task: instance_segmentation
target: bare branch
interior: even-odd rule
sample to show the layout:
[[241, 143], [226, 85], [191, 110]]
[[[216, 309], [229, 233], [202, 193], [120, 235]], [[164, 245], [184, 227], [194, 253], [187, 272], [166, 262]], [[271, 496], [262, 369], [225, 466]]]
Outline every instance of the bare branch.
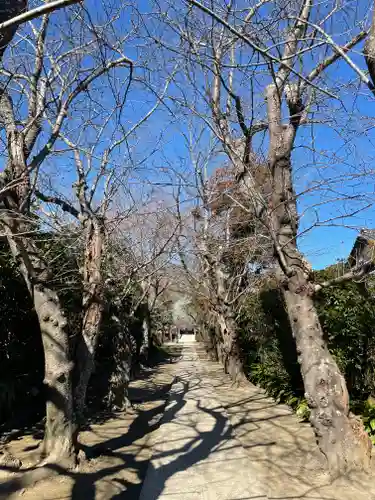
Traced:
[[79, 82], [71, 92], [61, 107], [51, 134], [44, 147], [35, 155], [30, 164], [30, 169], [33, 169], [40, 165], [52, 149], [58, 137], [63, 123], [69, 108], [69, 106], [72, 102], [79, 94], [87, 89], [92, 82], [113, 68], [123, 65], [131, 65], [134, 63], [130, 59], [124, 56], [108, 63], [94, 71], [94, 72]]
[[37, 198], [44, 202], [49, 203], [51, 203], [60, 206], [61, 209], [65, 212], [70, 214], [74, 217], [78, 219], [80, 219], [80, 212], [76, 209], [68, 202], [56, 196], [46, 195], [39, 191], [40, 190], [34, 190], [35, 194]]
[[17, 26], [24, 23], [41, 16], [52, 12], [59, 9], [66, 7], [70, 5], [83, 2], [83, 0], [56, 0], [45, 4], [41, 6], [25, 12], [6, 21], [0, 24], [0, 32], [1, 32], [11, 27]]
[[365, 277], [374, 271], [375, 265], [373, 261], [369, 260], [355, 267], [351, 270], [341, 276], [326, 281], [315, 285], [314, 290], [315, 293], [325, 288], [331, 287], [335, 285]]
[[272, 55], [267, 48], [263, 48], [255, 43], [245, 35], [232, 26], [226, 21], [216, 14], [215, 12], [196, 0], [184, 0], [189, 4], [193, 5], [209, 15], [214, 19], [225, 27], [232, 33], [236, 35], [239, 39], [243, 41], [270, 62], [275, 62], [282, 65], [284, 69], [292, 73], [312, 87], [321, 92], [334, 99], [337, 99], [337, 96], [328, 91], [317, 86], [307, 78], [297, 71], [294, 68], [287, 64], [283, 60]]

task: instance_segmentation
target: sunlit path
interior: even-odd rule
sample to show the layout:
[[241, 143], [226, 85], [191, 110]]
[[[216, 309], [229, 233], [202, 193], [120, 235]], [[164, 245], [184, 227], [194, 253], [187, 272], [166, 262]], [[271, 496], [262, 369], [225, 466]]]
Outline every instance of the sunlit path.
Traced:
[[[309, 425], [300, 423], [294, 414], [284, 405], [278, 405], [264, 395], [263, 391], [250, 384], [240, 388], [234, 388], [218, 363], [205, 361], [203, 349], [200, 343], [178, 343], [183, 355], [174, 365], [175, 382], [172, 387], [161, 425], [152, 438], [153, 457], [150, 462], [141, 493], [141, 500], [170, 499], [238, 500], [243, 499], [284, 499], [307, 498], [331, 500], [372, 498], [366, 478], [340, 478], [332, 483], [328, 475], [323, 470], [324, 465], [315, 444], [313, 434]], [[168, 347], [173, 350], [173, 343]]]

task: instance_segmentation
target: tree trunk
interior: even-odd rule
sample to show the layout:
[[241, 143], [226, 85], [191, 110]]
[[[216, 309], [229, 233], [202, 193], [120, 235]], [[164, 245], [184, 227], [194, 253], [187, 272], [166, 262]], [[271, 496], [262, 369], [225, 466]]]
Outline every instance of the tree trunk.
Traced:
[[[334, 473], [343, 472], [352, 468], [366, 469], [369, 465], [371, 450], [371, 443], [360, 421], [349, 413], [349, 397], [345, 381], [327, 347], [312, 296], [314, 290], [310, 267], [297, 248], [298, 220], [296, 201], [292, 176], [291, 153], [298, 124], [294, 119], [288, 124], [283, 123], [281, 117], [281, 101], [280, 92], [275, 85], [268, 85], [266, 93], [270, 141], [269, 152], [273, 186], [271, 209], [268, 222], [274, 242], [274, 247], [283, 275], [281, 279], [288, 314], [295, 341], [305, 389], [305, 395], [311, 411], [310, 421], [314, 429], [320, 449], [326, 457], [330, 470]], [[295, 99], [291, 93], [288, 104], [292, 111]]]
[[[0, 22], [1, 24], [19, 15], [27, 10], [27, 0], [0, 0]], [[12, 40], [19, 26], [18, 25], [14, 25], [2, 31], [0, 35], [0, 62], [6, 49]]]
[[[5, 224], [7, 236], [13, 257], [19, 262], [19, 267], [33, 299], [34, 305], [39, 321], [44, 352], [44, 381], [46, 397], [46, 419], [43, 452], [45, 462], [73, 465], [75, 460], [75, 442], [73, 424], [73, 404], [71, 374], [73, 365], [70, 359], [69, 338], [67, 331], [67, 320], [58, 296], [55, 292], [48, 287], [49, 277], [46, 265], [40, 255], [40, 250], [31, 239], [24, 236], [17, 236], [17, 229], [19, 225], [16, 217], [5, 217]], [[25, 224], [23, 224], [21, 233], [25, 232]]]
[[321, 450], [327, 458], [329, 467], [332, 472], [340, 472], [353, 468], [368, 468], [371, 454], [371, 442], [360, 420], [349, 412], [349, 397], [345, 381], [324, 340], [322, 330], [313, 300], [306, 292], [308, 286], [303, 287], [299, 281], [297, 289], [295, 278], [284, 291], [286, 305], [296, 343], [299, 361], [305, 389], [305, 396], [311, 410], [310, 421], [313, 427]]
[[69, 339], [66, 331], [67, 321], [56, 293], [41, 285], [36, 285], [33, 290], [35, 308], [40, 322], [44, 350], [45, 366], [44, 382], [46, 389], [46, 420], [43, 452], [48, 462], [67, 462], [70, 466], [74, 464], [75, 443], [73, 423], [73, 410], [71, 374], [73, 365], [70, 360]]
[[141, 360], [147, 362], [148, 360], [152, 342], [151, 333], [151, 321], [150, 312], [147, 302], [142, 307], [142, 317], [143, 315], [142, 324], [142, 337], [139, 354]]
[[121, 410], [125, 410], [131, 405], [128, 396], [128, 392], [132, 363], [132, 356], [128, 329], [123, 325], [121, 323], [117, 317], [113, 317], [118, 326], [118, 330], [115, 334], [114, 347], [114, 354], [115, 368], [113, 374], [112, 372], [109, 399], [109, 406], [114, 409]]
[[375, 90], [375, 1], [374, 3], [372, 15], [372, 20], [368, 36], [365, 43], [364, 50], [364, 54], [369, 73], [371, 79]]
[[[71, 377], [72, 365], [70, 358], [69, 338], [67, 330], [67, 319], [57, 293], [50, 288], [52, 278], [47, 264], [43, 258], [42, 251], [30, 236], [36, 229], [29, 219], [30, 207], [30, 180], [26, 164], [24, 136], [15, 128], [14, 121], [10, 120], [11, 125], [8, 131], [8, 162], [5, 172], [5, 181], [19, 179], [19, 182], [4, 199], [4, 209], [1, 220], [13, 257], [17, 263], [33, 301], [39, 321], [44, 352], [45, 366], [44, 382], [46, 390], [46, 420], [43, 453], [47, 462], [65, 463], [71, 466], [74, 462], [73, 402]], [[13, 112], [6, 107], [9, 102], [5, 98], [1, 104], [3, 113], [9, 117]]]
[[75, 412], [78, 423], [82, 422], [85, 408], [87, 387], [94, 367], [95, 359], [95, 353], [100, 331], [104, 309], [104, 294], [101, 270], [104, 250], [105, 229], [104, 224], [96, 220], [88, 220], [86, 224], [86, 247], [84, 259], [84, 268], [83, 279], [84, 283], [83, 304], [83, 318], [81, 335], [76, 352], [76, 359], [78, 370], [78, 381], [74, 391]]
[[219, 360], [218, 356], [217, 347], [217, 342], [215, 334], [213, 328], [208, 325], [202, 325], [200, 330], [208, 357], [209, 360], [217, 362]]
[[219, 326], [222, 340], [220, 344], [221, 355], [225, 373], [229, 374], [234, 383], [239, 384], [245, 381], [246, 377], [244, 373], [242, 358], [238, 342], [237, 327], [235, 320], [227, 313], [222, 311], [217, 314], [217, 319]]

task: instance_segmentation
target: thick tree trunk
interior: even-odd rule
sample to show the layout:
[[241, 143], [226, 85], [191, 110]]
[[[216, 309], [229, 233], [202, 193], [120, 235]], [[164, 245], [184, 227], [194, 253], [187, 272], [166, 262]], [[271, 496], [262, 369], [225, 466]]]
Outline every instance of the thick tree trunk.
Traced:
[[354, 417], [349, 410], [349, 397], [345, 381], [323, 338], [323, 334], [313, 299], [308, 294], [308, 283], [304, 288], [299, 281], [296, 289], [296, 279], [290, 281], [288, 288], [284, 292], [286, 305], [296, 343], [299, 361], [305, 389], [305, 396], [311, 410], [310, 421], [314, 429], [320, 449], [326, 456], [331, 472], [340, 472], [353, 468], [368, 468], [370, 461], [372, 444], [360, 420]]
[[219, 360], [218, 356], [217, 347], [217, 341], [214, 330], [211, 326], [207, 325], [202, 325], [200, 332], [201, 333], [206, 352], [209, 360], [217, 362]]
[[76, 352], [76, 359], [78, 370], [78, 381], [74, 391], [74, 398], [76, 418], [79, 424], [82, 422], [85, 407], [87, 387], [94, 367], [95, 359], [95, 353], [100, 331], [104, 309], [104, 294], [101, 269], [102, 265], [105, 234], [104, 224], [99, 221], [88, 220], [86, 224], [86, 244], [83, 279], [84, 283], [83, 304], [83, 318], [81, 335]]
[[67, 321], [56, 293], [41, 285], [36, 285], [33, 290], [35, 308], [40, 322], [44, 350], [45, 366], [45, 373], [44, 380], [47, 401], [46, 408], [46, 420], [44, 442], [44, 453], [48, 462], [66, 463], [70, 465], [74, 465], [75, 444], [73, 421], [72, 380], [71, 375], [73, 365], [70, 360], [69, 339], [66, 331]]
[[[49, 281], [48, 271], [38, 248], [32, 240], [24, 236], [17, 236], [17, 218], [7, 217], [5, 221], [8, 240], [12, 254], [19, 263], [19, 267], [34, 301], [34, 305], [39, 321], [44, 352], [44, 381], [46, 396], [46, 418], [43, 454], [45, 461], [69, 465], [73, 465], [75, 460], [75, 442], [73, 424], [73, 406], [71, 374], [73, 365], [70, 359], [69, 338], [67, 331], [67, 320], [58, 296], [55, 292], [46, 285]], [[26, 229], [24, 223], [22, 233]]]
[[6, 182], [15, 179], [21, 180], [4, 199], [5, 209], [2, 214], [1, 222], [8, 240], [11, 252], [17, 264], [32, 298], [39, 321], [44, 352], [45, 366], [44, 382], [46, 390], [46, 421], [43, 452], [46, 462], [57, 462], [72, 465], [74, 461], [75, 435], [73, 431], [73, 406], [71, 372], [73, 367], [70, 358], [69, 338], [67, 330], [67, 319], [57, 293], [50, 288], [51, 277], [48, 265], [43, 258], [42, 251], [30, 236], [35, 230], [34, 225], [28, 220], [30, 208], [30, 180], [26, 164], [24, 136], [15, 127], [11, 109], [6, 106], [10, 103], [6, 99], [1, 102], [3, 115], [8, 117], [8, 147], [9, 159], [5, 173]]
[[280, 90], [274, 85], [269, 85], [266, 92], [270, 141], [270, 164], [273, 182], [272, 205], [268, 222], [274, 242], [274, 247], [282, 272], [281, 282], [291, 326], [296, 343], [299, 362], [304, 383], [305, 395], [311, 411], [310, 421], [314, 429], [320, 449], [326, 457], [331, 471], [335, 473], [342, 472], [352, 468], [366, 469], [369, 465], [371, 450], [371, 443], [359, 419], [354, 418], [349, 411], [349, 397], [345, 381], [327, 347], [312, 296], [315, 287], [311, 280], [311, 269], [297, 247], [298, 221], [296, 198], [293, 186], [291, 158], [291, 153], [298, 124], [294, 110], [294, 102], [298, 100], [292, 93], [287, 100], [291, 113], [294, 117], [289, 124], [282, 123]]
[[224, 366], [225, 373], [229, 374], [234, 383], [239, 384], [246, 380], [238, 340], [236, 321], [229, 315], [222, 311], [217, 314], [217, 319], [220, 329], [221, 337], [222, 339], [220, 348], [221, 352], [222, 362]]
[[114, 354], [115, 368], [111, 378], [111, 383], [109, 397], [109, 406], [114, 409], [121, 410], [125, 410], [131, 405], [128, 396], [128, 390], [130, 379], [132, 364], [132, 357], [129, 334], [128, 330], [121, 323], [118, 318], [114, 318], [118, 326], [118, 330], [115, 334], [114, 347]]

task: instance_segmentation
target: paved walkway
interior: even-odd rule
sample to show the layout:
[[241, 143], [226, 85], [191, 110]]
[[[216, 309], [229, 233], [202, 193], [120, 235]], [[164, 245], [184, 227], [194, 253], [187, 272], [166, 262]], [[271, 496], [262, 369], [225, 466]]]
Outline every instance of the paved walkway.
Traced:
[[[204, 351], [199, 343], [170, 345], [167, 349], [183, 354], [179, 362], [162, 361], [151, 370], [146, 370], [130, 385], [131, 399], [134, 404], [133, 411], [111, 415], [96, 415], [87, 431], [81, 433], [80, 440], [91, 460], [83, 463], [77, 470], [51, 469], [46, 479], [24, 489], [27, 471], [0, 470], [0, 498], [30, 500], [178, 500], [289, 500], [293, 499], [336, 500], [375, 500], [375, 482], [372, 477], [362, 475], [340, 478], [332, 482], [326, 474], [309, 425], [300, 423], [286, 406], [276, 404], [259, 389], [249, 383], [243, 388], [234, 388], [218, 363], [206, 361]], [[9, 450], [26, 465], [39, 443], [37, 436], [27, 434], [9, 444]]]
[[234, 388], [219, 364], [205, 361], [201, 346], [192, 344], [183, 346], [182, 359], [174, 365], [175, 380], [161, 425], [152, 438], [153, 457], [150, 462], [141, 493], [140, 500], [188, 500], [292, 499], [339, 500], [366, 500], [375, 499], [373, 487], [367, 476], [340, 478], [333, 482], [326, 474], [309, 425], [300, 423], [286, 406], [276, 404], [250, 383], [245, 388]]

